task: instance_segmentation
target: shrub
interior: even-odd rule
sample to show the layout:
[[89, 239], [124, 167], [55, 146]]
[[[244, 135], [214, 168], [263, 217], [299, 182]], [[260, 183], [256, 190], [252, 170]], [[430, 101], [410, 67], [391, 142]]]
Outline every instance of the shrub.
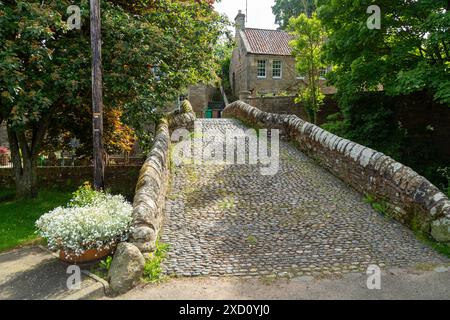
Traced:
[[169, 249], [169, 245], [157, 241], [156, 245], [156, 249], [152, 257], [146, 261], [144, 268], [143, 280], [148, 283], [156, 283], [162, 280], [162, 273], [161, 264], [166, 255], [166, 254]]
[[109, 270], [110, 270], [113, 258], [112, 256], [108, 256], [92, 267], [90, 271], [97, 276], [107, 281], [109, 280], [108, 277]]
[[386, 217], [391, 217], [389, 209], [389, 205], [384, 201], [377, 201], [376, 199], [369, 195], [366, 195], [365, 200], [367, 203], [371, 205], [374, 210]]
[[89, 183], [90, 182], [85, 182], [78, 190], [73, 193], [73, 197], [70, 201], [68, 205], [70, 207], [81, 207], [88, 206], [94, 204], [95, 201], [100, 201], [104, 200], [106, 195], [105, 193], [94, 190], [92, 188]]
[[76, 192], [67, 207], [59, 207], [45, 214], [36, 222], [37, 232], [39, 235], [47, 240], [49, 248], [53, 250], [63, 249], [68, 253], [78, 256], [82, 255], [86, 250], [109, 248], [118, 242], [127, 240], [132, 217], [132, 206], [122, 196], [99, 192], [92, 190], [89, 185], [85, 184]]
[[8, 147], [2, 146], [0, 146], [0, 155], [8, 155], [10, 151], [9, 151]]
[[444, 168], [440, 168], [437, 170], [440, 175], [446, 180], [446, 185], [442, 185], [442, 188], [449, 198], [450, 198], [450, 167], [442, 167]]

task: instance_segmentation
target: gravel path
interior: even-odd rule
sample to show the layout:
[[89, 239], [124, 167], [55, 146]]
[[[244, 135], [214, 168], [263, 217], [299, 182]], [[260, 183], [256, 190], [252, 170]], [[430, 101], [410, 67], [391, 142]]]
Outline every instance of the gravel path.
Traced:
[[[338, 274], [366, 270], [369, 264], [378, 264], [381, 268], [446, 263], [446, 259], [418, 241], [409, 229], [377, 213], [364, 201], [364, 197], [318, 165], [289, 143], [281, 141], [280, 146], [280, 164], [278, 173], [273, 176], [261, 176], [259, 165], [198, 165], [186, 164], [175, 168], [171, 189], [167, 199], [162, 242], [170, 244], [170, 250], [163, 264], [163, 270], [167, 275], [186, 276], [259, 276], [263, 275], [296, 276], [322, 274]], [[246, 129], [237, 120], [216, 120], [202, 120], [198, 122], [202, 127], [223, 134], [228, 129]]]

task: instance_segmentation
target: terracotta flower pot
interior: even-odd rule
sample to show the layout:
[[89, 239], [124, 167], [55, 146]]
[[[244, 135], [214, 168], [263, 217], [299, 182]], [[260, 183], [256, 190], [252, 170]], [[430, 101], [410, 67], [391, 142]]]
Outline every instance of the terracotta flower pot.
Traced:
[[95, 262], [101, 260], [106, 257], [112, 254], [115, 250], [115, 246], [112, 246], [108, 248], [96, 249], [90, 249], [86, 251], [80, 256], [76, 256], [73, 252], [62, 249], [59, 252], [59, 256], [61, 260], [67, 263], [72, 264], [86, 264]]

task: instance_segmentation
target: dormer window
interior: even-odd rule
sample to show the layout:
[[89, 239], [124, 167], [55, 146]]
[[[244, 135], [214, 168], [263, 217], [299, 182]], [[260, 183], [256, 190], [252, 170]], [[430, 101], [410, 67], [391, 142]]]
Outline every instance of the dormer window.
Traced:
[[266, 72], [266, 60], [257, 60], [257, 78], [265, 78], [267, 77]]

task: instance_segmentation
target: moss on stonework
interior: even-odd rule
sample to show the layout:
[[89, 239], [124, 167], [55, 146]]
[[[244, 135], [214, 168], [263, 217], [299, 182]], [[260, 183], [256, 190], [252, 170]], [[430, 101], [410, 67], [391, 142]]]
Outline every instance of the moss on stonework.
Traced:
[[365, 194], [365, 202], [371, 205], [371, 206], [374, 210], [382, 215], [386, 218], [393, 219], [395, 220], [395, 215], [389, 204], [384, 200], [375, 198], [375, 197], [369, 194]]
[[188, 100], [184, 100], [182, 104], [181, 105], [180, 110], [181, 108], [182, 113], [192, 113], [194, 112], [192, 107], [189, 101]]
[[429, 246], [438, 252], [450, 258], [450, 243], [442, 243], [438, 242], [430, 236], [430, 225], [429, 223], [425, 225], [421, 220], [417, 214], [410, 222], [410, 226], [417, 238], [423, 243]]
[[415, 232], [420, 232], [426, 234], [430, 234], [431, 230], [431, 224], [429, 220], [428, 222], [427, 216], [419, 210], [413, 209], [410, 214], [411, 219], [407, 222], [411, 229]]
[[231, 209], [235, 207], [235, 203], [233, 198], [224, 198], [219, 202], [218, 207], [223, 210], [227, 210]]
[[447, 218], [443, 218], [433, 222], [431, 228], [431, 234], [434, 239], [440, 242], [449, 243], [450, 243], [450, 220]]
[[[419, 210], [415, 210], [413, 208], [408, 216], [410, 218], [403, 222], [411, 228], [418, 240], [432, 248], [436, 251], [450, 258], [450, 243], [441, 243], [434, 240], [430, 235], [430, 222], [426, 220], [426, 216]], [[395, 212], [387, 202], [381, 200], [377, 200], [372, 196], [366, 194], [366, 202], [372, 206], [374, 210], [378, 212], [387, 218], [399, 220]]]
[[168, 126], [169, 122], [167, 118], [166, 117], [162, 117], [159, 121], [159, 126], [166, 125]]
[[250, 234], [247, 238], [247, 242], [252, 246], [255, 246], [257, 243], [257, 238], [255, 236], [251, 235]]
[[433, 239], [427, 234], [423, 232], [419, 231], [414, 232], [417, 238], [423, 243], [434, 249], [434, 250], [447, 257], [450, 258], [450, 243], [442, 243], [438, 242]]
[[193, 184], [197, 182], [199, 178], [199, 176], [196, 169], [192, 166], [187, 166], [186, 169], [187, 178], [189, 182], [189, 183]]

